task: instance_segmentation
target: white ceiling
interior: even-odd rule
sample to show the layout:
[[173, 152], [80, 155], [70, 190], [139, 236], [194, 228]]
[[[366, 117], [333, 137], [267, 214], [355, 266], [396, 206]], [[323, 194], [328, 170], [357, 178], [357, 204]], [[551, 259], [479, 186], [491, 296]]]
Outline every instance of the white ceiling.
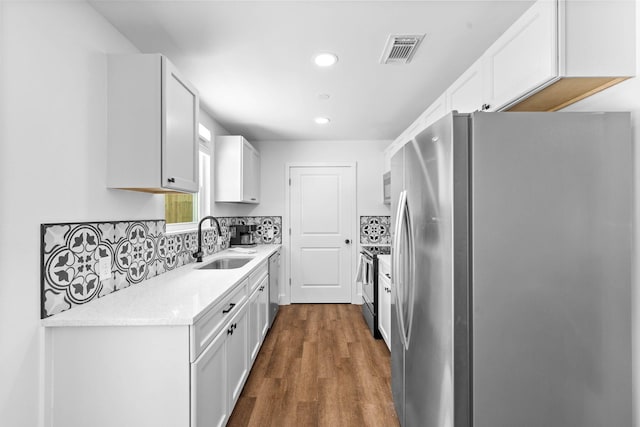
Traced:
[[[394, 139], [438, 96], [512, 23], [531, 5], [531, 0], [369, 1], [215, 1], [211, 0], [187, 1], [93, 0], [90, 4], [144, 53], [164, 53], [199, 90], [203, 108], [231, 133], [244, 135], [250, 140], [363, 140]], [[389, 34], [420, 34], [426, 36], [410, 64], [382, 65], [379, 60]], [[330, 51], [338, 55], [340, 61], [331, 69], [320, 69], [313, 64], [312, 56], [319, 51]], [[330, 117], [331, 123], [323, 126], [315, 124], [313, 119], [318, 116]], [[330, 94], [328, 101], [320, 99], [319, 94]]]

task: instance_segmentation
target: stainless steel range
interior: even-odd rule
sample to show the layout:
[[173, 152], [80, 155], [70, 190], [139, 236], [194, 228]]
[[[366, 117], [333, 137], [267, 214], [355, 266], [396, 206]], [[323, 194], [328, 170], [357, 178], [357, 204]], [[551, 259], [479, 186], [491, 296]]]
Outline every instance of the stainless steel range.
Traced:
[[378, 278], [379, 264], [378, 255], [386, 255], [390, 254], [390, 246], [363, 246], [361, 251], [363, 264], [362, 281], [362, 292], [363, 298], [362, 311], [366, 322], [373, 335], [377, 339], [382, 338], [378, 326], [378, 302], [379, 298], [378, 289]]

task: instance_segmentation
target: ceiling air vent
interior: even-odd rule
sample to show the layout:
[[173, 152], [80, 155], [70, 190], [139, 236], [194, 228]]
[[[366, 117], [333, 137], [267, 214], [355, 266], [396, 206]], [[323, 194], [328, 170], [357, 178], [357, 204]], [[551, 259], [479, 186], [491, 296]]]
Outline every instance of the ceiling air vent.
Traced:
[[424, 37], [424, 34], [420, 35], [390, 35], [385, 46], [380, 62], [384, 64], [397, 63], [409, 63], [411, 60], [418, 46]]

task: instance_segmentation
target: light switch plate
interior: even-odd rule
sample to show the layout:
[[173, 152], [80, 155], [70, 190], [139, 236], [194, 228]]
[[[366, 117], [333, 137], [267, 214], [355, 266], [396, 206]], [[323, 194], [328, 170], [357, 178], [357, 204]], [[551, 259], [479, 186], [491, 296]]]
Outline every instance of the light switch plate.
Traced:
[[99, 278], [102, 282], [102, 280], [106, 280], [111, 278], [111, 260], [109, 256], [107, 256], [99, 259]]

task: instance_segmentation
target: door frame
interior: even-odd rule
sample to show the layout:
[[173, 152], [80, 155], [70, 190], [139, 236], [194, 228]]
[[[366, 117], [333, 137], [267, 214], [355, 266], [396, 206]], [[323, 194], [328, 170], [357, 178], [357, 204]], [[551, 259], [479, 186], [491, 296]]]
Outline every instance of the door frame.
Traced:
[[[291, 304], [291, 224], [291, 200], [290, 189], [291, 169], [305, 167], [309, 168], [330, 167], [346, 167], [350, 169], [354, 185], [355, 194], [352, 203], [352, 211], [354, 215], [350, 222], [351, 236], [352, 241], [350, 251], [351, 265], [349, 277], [353, 279], [356, 265], [356, 261], [357, 247], [359, 243], [358, 220], [359, 220], [357, 199], [358, 195], [357, 178], [357, 162], [287, 162], [285, 165], [285, 210], [283, 218], [283, 247], [286, 248], [286, 256], [283, 257], [285, 264], [283, 269], [285, 273], [284, 282], [284, 295], [281, 291], [280, 304], [285, 305]], [[351, 304], [361, 304], [361, 299], [357, 291], [355, 281], [350, 281], [351, 293]]]

